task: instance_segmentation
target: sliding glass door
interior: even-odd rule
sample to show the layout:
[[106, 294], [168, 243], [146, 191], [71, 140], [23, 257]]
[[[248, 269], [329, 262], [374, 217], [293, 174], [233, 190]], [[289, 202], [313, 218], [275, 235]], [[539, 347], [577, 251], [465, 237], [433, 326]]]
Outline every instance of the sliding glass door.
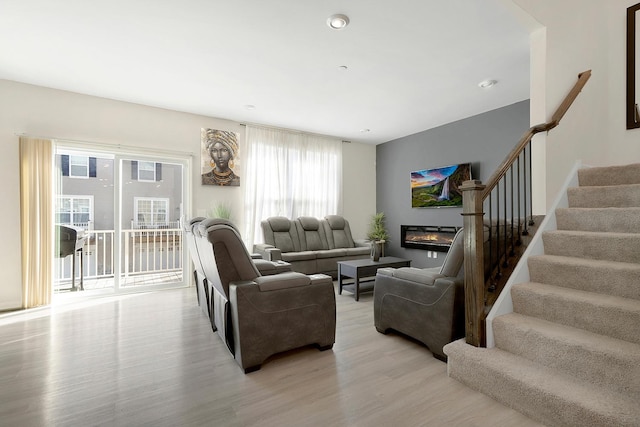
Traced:
[[120, 273], [120, 286], [128, 288], [152, 285], [156, 286], [172, 284], [183, 280], [184, 253], [183, 248], [183, 230], [180, 222], [183, 217], [183, 184], [185, 173], [183, 164], [166, 160], [128, 156], [119, 159], [121, 180], [120, 215], [121, 230], [119, 243], [121, 264]]
[[[73, 252], [56, 250], [54, 288], [55, 292], [108, 290], [119, 291], [145, 290], [187, 285], [189, 277], [182, 274], [187, 256], [184, 249], [181, 221], [188, 213], [185, 209], [189, 188], [185, 179], [190, 165], [189, 156], [158, 156], [124, 151], [111, 151], [88, 145], [58, 143], [56, 154], [56, 206], [54, 219], [58, 230], [72, 230], [76, 235], [76, 248]], [[60, 241], [63, 237], [60, 233], [56, 239], [57, 245], [71, 245]]]

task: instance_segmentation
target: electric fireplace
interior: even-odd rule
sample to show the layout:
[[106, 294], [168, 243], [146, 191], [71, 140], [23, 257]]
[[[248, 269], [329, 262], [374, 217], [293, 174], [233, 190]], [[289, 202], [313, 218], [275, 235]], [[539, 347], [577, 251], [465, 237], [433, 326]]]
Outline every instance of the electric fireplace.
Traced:
[[401, 225], [401, 247], [428, 250], [442, 252], [447, 252], [456, 233], [462, 227], [446, 226], [427, 226], [405, 225]]

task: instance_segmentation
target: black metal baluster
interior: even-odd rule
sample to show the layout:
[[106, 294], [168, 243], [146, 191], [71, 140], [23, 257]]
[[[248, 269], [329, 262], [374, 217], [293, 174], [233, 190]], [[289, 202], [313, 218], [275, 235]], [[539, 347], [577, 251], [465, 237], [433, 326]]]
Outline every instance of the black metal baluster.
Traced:
[[511, 248], [510, 255], [512, 258], [515, 254], [515, 247], [514, 224], [515, 220], [514, 213], [514, 189], [513, 168], [513, 164], [510, 168], [510, 177], [511, 199], [510, 203], [511, 207], [511, 217], [510, 221], [511, 235]]
[[517, 210], [518, 214], [518, 235], [516, 244], [519, 246], [522, 242], [521, 237], [522, 224], [521, 222], [522, 218], [521, 207], [521, 201], [520, 196], [522, 189], [520, 181], [521, 175], [520, 160], [521, 162], [521, 154], [519, 154], [517, 158], [517, 198], [518, 206]]
[[[487, 269], [485, 277], [489, 280], [488, 292], [494, 292], [496, 288], [496, 283], [493, 270], [494, 262], [494, 253], [495, 253], [492, 242], [494, 237], [494, 233], [491, 225], [493, 221], [493, 210], [494, 196], [495, 192], [492, 190], [489, 197], [489, 207], [488, 230], [488, 239], [485, 241], [488, 242], [488, 248], [489, 254], [488, 259], [488, 263], [489, 264], [485, 263], [485, 269]], [[484, 230], [484, 224], [483, 227]]]
[[522, 153], [523, 155], [524, 173], [523, 175], [524, 185], [523, 187], [525, 191], [524, 200], [524, 215], [525, 219], [524, 224], [524, 229], [522, 233], [523, 237], [528, 235], [527, 222], [527, 206], [528, 196], [526, 191], [528, 187], [527, 186], [527, 161], [526, 146]]
[[530, 219], [528, 225], [532, 227], [535, 223], [533, 219], [532, 198], [532, 154], [531, 152], [532, 148], [532, 144], [531, 139], [528, 144], [529, 154], [529, 171], [530, 177], [529, 181], [530, 189], [529, 187], [530, 207]]
[[507, 190], [507, 177], [506, 172], [502, 179], [503, 181], [504, 201], [503, 205], [504, 205], [503, 232], [503, 267], [505, 268], [508, 266], [507, 259], [508, 237], [507, 232], [507, 215], [508, 211]]
[[[500, 199], [500, 186], [498, 181], [498, 185], [496, 185], [496, 227], [495, 225], [496, 233], [496, 241], [495, 239], [496, 247], [496, 279], [502, 278], [501, 265], [500, 236], [500, 225], [499, 227], [500, 219], [500, 206], [501, 208]], [[493, 222], [489, 225], [493, 228]], [[493, 242], [490, 243], [493, 244]]]

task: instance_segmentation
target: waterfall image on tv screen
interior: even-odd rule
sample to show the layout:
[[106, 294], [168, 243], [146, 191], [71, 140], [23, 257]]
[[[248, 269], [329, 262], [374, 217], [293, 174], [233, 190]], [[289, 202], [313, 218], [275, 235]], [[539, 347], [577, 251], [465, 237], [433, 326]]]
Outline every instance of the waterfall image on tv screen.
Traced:
[[471, 171], [470, 162], [457, 165], [428, 169], [411, 172], [411, 185], [412, 207], [417, 208], [446, 207], [457, 207], [462, 206], [462, 193], [459, 189], [463, 182], [471, 179]]

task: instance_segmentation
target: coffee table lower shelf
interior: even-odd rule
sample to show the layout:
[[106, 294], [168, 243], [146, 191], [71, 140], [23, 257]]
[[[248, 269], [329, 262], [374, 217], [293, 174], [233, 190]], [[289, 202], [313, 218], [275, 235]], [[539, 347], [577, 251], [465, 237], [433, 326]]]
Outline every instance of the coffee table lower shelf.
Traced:
[[[380, 268], [388, 267], [397, 268], [410, 266], [412, 260], [394, 257], [381, 257], [378, 262], [370, 259], [366, 259], [343, 261], [338, 261], [338, 286], [339, 294], [342, 294], [342, 290], [344, 289], [354, 294], [355, 301], [359, 301], [360, 292], [373, 291], [376, 272]], [[353, 283], [344, 283], [344, 278], [349, 278], [353, 279]]]

